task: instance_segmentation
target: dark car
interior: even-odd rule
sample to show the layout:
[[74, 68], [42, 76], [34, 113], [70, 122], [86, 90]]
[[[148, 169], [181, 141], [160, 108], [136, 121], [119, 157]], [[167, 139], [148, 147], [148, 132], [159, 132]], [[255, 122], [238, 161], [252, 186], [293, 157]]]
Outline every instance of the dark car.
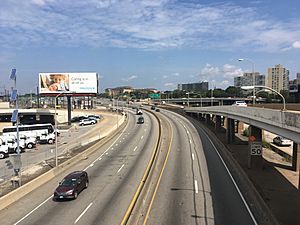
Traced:
[[158, 108], [157, 107], [155, 111], [157, 112], [160, 112], [160, 109]]
[[155, 110], [155, 106], [151, 106], [151, 110]]
[[59, 185], [54, 192], [54, 199], [75, 199], [77, 198], [79, 193], [84, 189], [88, 187], [89, 181], [87, 172], [83, 171], [75, 171], [66, 176], [59, 184]]
[[144, 123], [144, 119], [141, 115], [140, 117], [138, 117], [137, 123], [139, 124], [143, 124]]

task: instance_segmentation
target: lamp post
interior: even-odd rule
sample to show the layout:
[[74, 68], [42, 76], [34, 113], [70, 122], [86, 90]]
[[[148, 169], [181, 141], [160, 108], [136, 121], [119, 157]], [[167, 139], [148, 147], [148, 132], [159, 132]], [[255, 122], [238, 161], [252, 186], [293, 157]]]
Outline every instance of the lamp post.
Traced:
[[[237, 60], [240, 61], [247, 61], [251, 63], [252, 67], [252, 83], [253, 87], [257, 86], [256, 85], [255, 78], [255, 65], [253, 60], [247, 58], [241, 59], [243, 58]], [[255, 105], [255, 89], [254, 87], [253, 90], [253, 105]]]
[[116, 107], [117, 117], [117, 130], [119, 126], [118, 115], [118, 106], [119, 98], [123, 96], [118, 96], [117, 101]]
[[254, 90], [256, 88], [260, 88], [269, 90], [274, 92], [278, 94], [283, 100], [283, 111], [287, 110], [286, 109], [286, 103], [285, 99], [283, 95], [277, 91], [269, 87], [265, 86], [242, 86], [241, 89], [248, 90], [252, 89]]
[[63, 92], [59, 93], [59, 94], [55, 96], [55, 167], [59, 166], [58, 165], [58, 145], [57, 141], [58, 143], [57, 138], [57, 109], [56, 111], [57, 107], [57, 98], [61, 95], [65, 93], [66, 92]]
[[200, 95], [200, 105], [202, 108], [202, 95], [201, 94], [197, 94]]
[[188, 108], [189, 106], [189, 94], [191, 93], [187, 92], [186, 94], [188, 95]]

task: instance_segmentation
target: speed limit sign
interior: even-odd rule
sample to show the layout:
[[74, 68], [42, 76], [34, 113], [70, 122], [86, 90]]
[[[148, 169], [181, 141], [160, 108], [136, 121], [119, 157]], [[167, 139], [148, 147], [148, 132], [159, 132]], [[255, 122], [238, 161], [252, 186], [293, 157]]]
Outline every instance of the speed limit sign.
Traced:
[[251, 155], [262, 155], [262, 143], [260, 142], [250, 142], [251, 144]]

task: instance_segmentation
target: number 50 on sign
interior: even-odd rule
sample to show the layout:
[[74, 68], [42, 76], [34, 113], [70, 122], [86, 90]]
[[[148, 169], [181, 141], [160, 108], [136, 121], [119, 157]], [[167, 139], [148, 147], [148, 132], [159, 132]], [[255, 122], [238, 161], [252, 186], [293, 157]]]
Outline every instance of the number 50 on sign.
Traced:
[[262, 155], [262, 143], [260, 142], [250, 142], [251, 144], [251, 155]]

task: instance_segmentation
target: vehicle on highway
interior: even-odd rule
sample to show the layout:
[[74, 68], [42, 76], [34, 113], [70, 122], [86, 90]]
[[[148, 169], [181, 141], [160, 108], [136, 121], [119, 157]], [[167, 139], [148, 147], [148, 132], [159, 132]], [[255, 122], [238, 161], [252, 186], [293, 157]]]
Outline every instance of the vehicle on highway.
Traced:
[[45, 144], [53, 144], [55, 141], [55, 133], [45, 133], [41, 135], [38, 141], [40, 142], [38, 143]]
[[[43, 134], [46, 132], [49, 133], [53, 133], [55, 129], [54, 130], [54, 126], [50, 123], [46, 123], [48, 124], [42, 124], [24, 125], [20, 125], [18, 126], [19, 132], [19, 134], [22, 134], [26, 136], [33, 136], [38, 138]], [[3, 131], [3, 135], [17, 135], [17, 127], [15, 126], [12, 126], [8, 127], [4, 127], [2, 133]]]
[[136, 111], [136, 115], [143, 115], [143, 114], [142, 110], [138, 109]]
[[0, 148], [0, 159], [3, 159], [9, 156], [9, 154], [8, 145], [2, 145], [1, 143]]
[[273, 143], [279, 146], [291, 146], [293, 143], [294, 142], [281, 136], [275, 136], [277, 137], [273, 138]]
[[89, 119], [84, 119], [79, 122], [79, 126], [92, 125], [97, 123], [97, 120], [88, 118]]
[[144, 119], [141, 115], [139, 118], [138, 116], [137, 124], [143, 124], [144, 123]]
[[151, 106], [151, 110], [155, 110], [155, 106]]
[[60, 182], [58, 186], [55, 190], [53, 195], [54, 199], [69, 199], [67, 198], [75, 199], [77, 198], [79, 193], [84, 189], [88, 187], [89, 181], [87, 172], [83, 171], [76, 171], [69, 174]]
[[244, 101], [236, 101], [231, 105], [236, 106], [238, 106], [247, 107], [247, 103]]
[[158, 108], [155, 109], [156, 112], [160, 112], [160, 109]]

